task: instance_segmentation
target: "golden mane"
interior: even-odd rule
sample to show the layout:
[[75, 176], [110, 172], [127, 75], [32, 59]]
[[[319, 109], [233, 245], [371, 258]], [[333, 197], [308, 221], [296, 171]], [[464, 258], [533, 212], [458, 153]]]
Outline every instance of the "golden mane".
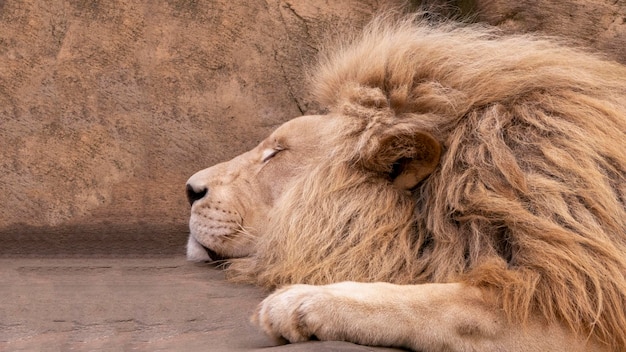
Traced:
[[[500, 36], [491, 29], [445, 24], [431, 25], [409, 19], [393, 20], [378, 18], [362, 33], [323, 58], [313, 79], [313, 90], [319, 101], [330, 110], [328, 118], [345, 119], [345, 129], [331, 137], [336, 148], [328, 152], [328, 157], [308, 166], [272, 211], [269, 232], [260, 236], [255, 256], [234, 260], [228, 271], [232, 279], [256, 283], [269, 288], [294, 283], [322, 284], [346, 280], [409, 283], [462, 281], [493, 290], [510, 319], [522, 321], [533, 311], [552, 321], [562, 321], [580, 334], [588, 333], [622, 351], [626, 345], [626, 140], [626, 68], [593, 55], [559, 45], [550, 40], [525, 36]], [[443, 150], [439, 167], [409, 194], [390, 185], [389, 181], [361, 166], [373, 156], [363, 151], [377, 142], [379, 127], [401, 124], [404, 131], [425, 130], [441, 142]]]

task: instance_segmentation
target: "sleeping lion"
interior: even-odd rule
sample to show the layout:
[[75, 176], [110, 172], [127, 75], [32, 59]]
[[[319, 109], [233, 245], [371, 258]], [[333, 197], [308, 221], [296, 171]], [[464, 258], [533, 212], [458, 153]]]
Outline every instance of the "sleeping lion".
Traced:
[[383, 16], [321, 59], [311, 85], [316, 98], [328, 111], [324, 115], [299, 117], [285, 123], [253, 149], [237, 157], [194, 174], [187, 183], [187, 195], [192, 204], [187, 255], [189, 260], [226, 260], [229, 279], [279, 289], [262, 302], [252, 319], [269, 335], [295, 342], [313, 339], [350, 341], [358, 344], [401, 347], [421, 351], [626, 351], [626, 67], [539, 37], [501, 35], [483, 27], [423, 23], [412, 18], [392, 19]]

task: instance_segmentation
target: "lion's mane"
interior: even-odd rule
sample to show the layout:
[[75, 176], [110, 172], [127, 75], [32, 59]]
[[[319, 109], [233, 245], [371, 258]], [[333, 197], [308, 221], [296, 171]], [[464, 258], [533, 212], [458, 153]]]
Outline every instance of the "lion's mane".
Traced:
[[[329, 118], [345, 118], [345, 128], [331, 137], [337, 147], [302, 173], [272, 212], [269, 230], [260, 237], [256, 255], [232, 262], [230, 276], [270, 288], [291, 283], [323, 284], [345, 280], [411, 283], [462, 281], [492, 290], [511, 319], [522, 321], [532, 312], [552, 321], [562, 321], [580, 334], [590, 334], [621, 351], [626, 345], [626, 92], [626, 67], [547, 40], [525, 36], [500, 36], [490, 29], [449, 24], [429, 25], [408, 19], [391, 21], [383, 18], [375, 21], [362, 33], [323, 58], [312, 83], [317, 99], [329, 109]], [[410, 193], [396, 189], [388, 181], [359, 166], [373, 158], [363, 149], [376, 144], [378, 126], [403, 125], [398, 131], [427, 131], [443, 144], [439, 167]]]

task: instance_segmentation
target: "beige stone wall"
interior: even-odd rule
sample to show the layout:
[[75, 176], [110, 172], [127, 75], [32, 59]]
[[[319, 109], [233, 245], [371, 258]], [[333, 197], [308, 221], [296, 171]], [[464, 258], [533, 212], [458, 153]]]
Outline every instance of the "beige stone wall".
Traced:
[[[259, 1], [201, 0], [188, 1], [60, 0], [0, 0], [0, 205], [0, 237], [13, 239], [13, 247], [4, 245], [5, 251], [23, 248], [20, 238], [30, 238], [30, 242], [73, 242], [68, 233], [116, 239], [142, 232], [150, 234], [171, 233], [173, 246], [183, 246], [189, 209], [184, 196], [184, 182], [197, 170], [228, 159], [257, 144], [270, 131], [285, 120], [315, 109], [307, 97], [303, 71], [312, 61], [326, 34], [361, 27], [381, 5], [396, 4], [402, 1], [366, 0], [329, 1], [325, 0]], [[544, 0], [540, 6], [529, 0], [477, 0], [473, 1], [430, 1], [460, 6], [467, 13], [474, 13], [477, 20], [490, 22], [511, 31], [533, 31], [570, 36], [625, 63], [625, 2], [608, 0]]]
[[626, 1], [622, 0], [475, 0], [459, 0], [458, 3], [465, 3], [466, 9], [474, 14], [476, 20], [498, 26], [508, 32], [535, 32], [568, 38], [573, 43], [604, 53], [611, 59], [621, 62], [626, 64]]
[[377, 0], [323, 1], [133, 1], [113, 0], [45, 1], [7, 0], [0, 3], [0, 233], [32, 231], [32, 227], [59, 228], [61, 232], [75, 229], [135, 231], [156, 223], [164, 230], [186, 231], [188, 211], [184, 189], [185, 180], [197, 170], [228, 159], [257, 144], [262, 138], [283, 121], [306, 112], [310, 108], [303, 83], [303, 70], [313, 59], [325, 32], [361, 26], [380, 5]]

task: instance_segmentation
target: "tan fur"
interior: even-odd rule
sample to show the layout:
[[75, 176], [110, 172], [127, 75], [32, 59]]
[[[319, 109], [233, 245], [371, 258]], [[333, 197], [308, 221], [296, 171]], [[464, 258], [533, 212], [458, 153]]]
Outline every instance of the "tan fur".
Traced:
[[[545, 40], [523, 36], [502, 37], [488, 29], [447, 24], [433, 26], [409, 20], [391, 21], [382, 17], [369, 26], [364, 33], [323, 58], [313, 81], [314, 94], [329, 110], [330, 118], [344, 120], [343, 127], [328, 136], [332, 146], [314, 164], [306, 165], [270, 211], [267, 229], [258, 239], [254, 255], [233, 261], [228, 273], [235, 280], [251, 282], [270, 288], [293, 283], [324, 284], [346, 280], [400, 283], [442, 283], [459, 281], [494, 292], [511, 321], [524, 321], [530, 315], [540, 315], [550, 322], [561, 322], [581, 336], [588, 335], [618, 351], [626, 351], [626, 95], [626, 67]], [[410, 135], [421, 131], [433, 135], [443, 146], [439, 167], [411, 192], [394, 187], [388, 176], [393, 165], [382, 163], [389, 158], [377, 154], [381, 136], [391, 133]]]

